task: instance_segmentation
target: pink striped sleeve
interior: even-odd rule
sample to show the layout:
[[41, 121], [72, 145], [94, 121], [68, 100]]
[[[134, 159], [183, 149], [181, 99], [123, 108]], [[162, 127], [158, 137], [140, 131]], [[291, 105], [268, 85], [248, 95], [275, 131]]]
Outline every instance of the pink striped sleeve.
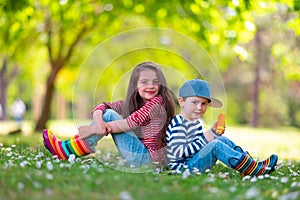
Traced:
[[106, 109], [110, 108], [114, 110], [120, 114], [121, 115], [122, 115], [124, 103], [124, 100], [120, 100], [115, 102], [102, 103], [96, 106], [93, 110], [92, 114], [92, 116], [95, 111], [100, 110], [104, 112], [102, 113], [104, 113]]
[[121, 115], [123, 115], [123, 110], [125, 102], [124, 100], [119, 100], [119, 101], [108, 103], [107, 104], [110, 108], [114, 110]]
[[105, 104], [103, 104], [103, 103], [98, 105], [93, 109], [92, 114], [92, 116], [94, 112], [98, 110], [100, 110], [104, 112], [106, 109], [107, 108]]
[[150, 122], [151, 118], [155, 117], [154, 116], [160, 114], [157, 112], [160, 112], [164, 104], [161, 96], [157, 96], [146, 102], [144, 106], [143, 106], [138, 110], [134, 112], [129, 116], [126, 119], [127, 122], [130, 128], [133, 129], [138, 127], [143, 126]]

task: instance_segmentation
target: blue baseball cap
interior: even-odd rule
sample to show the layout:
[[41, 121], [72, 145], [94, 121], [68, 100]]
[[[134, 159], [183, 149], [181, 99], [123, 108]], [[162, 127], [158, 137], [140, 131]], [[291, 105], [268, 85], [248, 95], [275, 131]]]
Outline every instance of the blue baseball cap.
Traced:
[[198, 79], [192, 79], [194, 80], [189, 80], [184, 83], [179, 90], [179, 96], [183, 98], [186, 97], [196, 96], [206, 98], [210, 100], [210, 104], [212, 107], [219, 108], [223, 105], [221, 101], [211, 96], [210, 85], [206, 81]]

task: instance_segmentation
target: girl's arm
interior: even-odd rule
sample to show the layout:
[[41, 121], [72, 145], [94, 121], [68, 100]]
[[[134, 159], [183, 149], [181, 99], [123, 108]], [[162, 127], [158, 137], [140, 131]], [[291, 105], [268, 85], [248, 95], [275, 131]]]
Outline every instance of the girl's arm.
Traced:
[[124, 120], [117, 120], [109, 122], [108, 123], [111, 128], [111, 133], [116, 133], [125, 132], [131, 130], [131, 129], [128, 124], [126, 120], [127, 119], [122, 119]]
[[150, 120], [159, 116], [166, 116], [166, 113], [164, 105], [163, 99], [161, 96], [158, 96], [154, 97], [145, 103], [141, 108], [132, 113], [131, 114], [131, 115], [126, 118], [126, 120], [130, 128], [130, 129], [134, 129], [150, 122], [152, 121]]
[[144, 106], [143, 106], [138, 110], [134, 112], [129, 116], [125, 119], [108, 122], [104, 122], [102, 118], [104, 106], [103, 104], [96, 107], [93, 112], [94, 123], [91, 127], [85, 126], [79, 127], [79, 136], [82, 138], [86, 138], [94, 134], [101, 134], [106, 135], [106, 133], [116, 133], [125, 132], [129, 130], [132, 130], [143, 125], [144, 124], [150, 121], [152, 117], [159, 112], [163, 112], [164, 110], [163, 104], [163, 100], [161, 96], [157, 96], [146, 102]]
[[[94, 108], [92, 113], [93, 121], [93, 125], [83, 126], [78, 127], [79, 135], [82, 138], [86, 138], [94, 134], [105, 135], [109, 135], [107, 134], [112, 133], [112, 128], [111, 128], [109, 123], [105, 122], [102, 117], [105, 110], [109, 108], [114, 110], [120, 114], [122, 114], [122, 108], [124, 105], [124, 100], [120, 100], [115, 102], [102, 103], [98, 105]], [[115, 126], [114, 125], [114, 130], [116, 130]]]
[[103, 113], [101, 110], [98, 110], [93, 113], [94, 123], [93, 125], [81, 126], [78, 129], [80, 138], [86, 138], [94, 134], [104, 135], [108, 135], [110, 133], [116, 133], [125, 132], [129, 130], [131, 130], [126, 120], [126, 119], [112, 121], [110, 122], [105, 122], [102, 117]]
[[93, 117], [94, 125], [97, 126], [93, 128], [97, 129], [93, 131], [97, 131], [98, 128], [99, 130], [99, 132], [105, 134], [103, 135], [108, 135], [112, 130], [109, 124], [104, 121], [103, 120], [102, 115], [103, 117], [103, 111], [101, 110], [95, 110], [97, 111], [93, 112]]

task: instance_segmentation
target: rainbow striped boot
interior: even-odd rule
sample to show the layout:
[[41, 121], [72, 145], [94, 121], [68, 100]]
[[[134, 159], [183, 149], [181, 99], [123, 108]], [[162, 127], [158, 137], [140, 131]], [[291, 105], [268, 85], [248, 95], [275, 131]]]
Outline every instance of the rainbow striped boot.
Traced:
[[247, 154], [251, 157], [252, 157], [248, 151], [244, 151], [240, 146], [235, 146], [234, 149], [235, 150], [241, 153]]
[[231, 164], [232, 163], [233, 160], [237, 160], [236, 158], [231, 158], [229, 159], [229, 163], [230, 163], [232, 167], [232, 168], [237, 170], [244, 176], [248, 175], [253, 176], [258, 176], [266, 174], [270, 174], [271, 172], [275, 170], [275, 167], [277, 163], [278, 157], [277, 155], [271, 155], [270, 157], [263, 161], [259, 162], [257, 162], [251, 157], [247, 154], [246, 154], [242, 156], [242, 158], [235, 164]]
[[86, 140], [80, 139], [78, 135], [76, 135], [67, 140], [63, 141], [59, 140], [50, 130], [46, 129], [43, 132], [43, 139], [44, 145], [49, 152], [53, 155], [57, 155], [59, 159], [64, 160], [68, 159], [71, 154], [73, 154], [77, 157], [79, 157], [96, 152], [90, 146]]

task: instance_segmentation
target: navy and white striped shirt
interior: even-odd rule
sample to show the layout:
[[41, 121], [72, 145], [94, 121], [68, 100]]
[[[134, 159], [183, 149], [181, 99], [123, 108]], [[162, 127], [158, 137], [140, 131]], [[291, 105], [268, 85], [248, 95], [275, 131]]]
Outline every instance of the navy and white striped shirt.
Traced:
[[204, 136], [202, 125], [200, 120], [190, 121], [186, 119], [180, 115], [176, 115], [172, 120], [169, 125], [167, 129], [166, 137], [167, 143], [166, 153], [167, 155], [168, 165], [171, 170], [181, 170], [188, 160], [208, 143]]

